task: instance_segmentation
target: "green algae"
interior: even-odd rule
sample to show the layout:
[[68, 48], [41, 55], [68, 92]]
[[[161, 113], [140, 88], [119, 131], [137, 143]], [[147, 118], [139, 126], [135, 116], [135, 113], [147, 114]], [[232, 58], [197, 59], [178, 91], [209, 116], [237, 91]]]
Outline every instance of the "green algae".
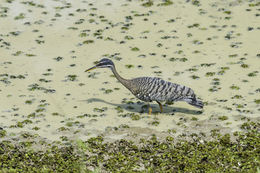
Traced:
[[228, 117], [226, 116], [220, 116], [218, 119], [223, 121], [228, 119]]
[[137, 47], [134, 47], [130, 49], [133, 51], [137, 51], [141, 50]]
[[133, 120], [136, 121], [141, 119], [142, 117], [141, 118], [140, 114], [132, 113], [126, 113], [124, 114], [120, 114], [117, 116], [125, 118], [123, 117], [129, 117]]
[[[152, 135], [150, 139], [142, 139], [137, 143], [123, 139], [112, 142], [104, 142], [104, 138], [100, 136], [91, 138], [86, 141], [79, 140], [75, 141], [71, 141], [65, 136], [61, 139], [66, 143], [54, 142], [49, 144], [45, 142], [39, 144], [46, 146], [44, 150], [37, 150], [33, 149], [33, 145], [37, 144], [33, 141], [34, 136], [29, 134], [22, 135], [28, 141], [24, 142], [13, 143], [5, 140], [0, 142], [0, 171], [25, 172], [82, 172], [90, 172], [94, 171], [101, 172], [190, 172], [256, 172], [260, 165], [260, 123], [252, 122], [242, 124], [241, 129], [245, 131], [232, 133], [235, 139], [231, 139], [231, 134], [220, 134], [218, 130], [212, 130], [211, 136], [213, 140], [205, 140], [205, 135], [193, 133], [189, 135], [188, 141], [185, 134], [177, 140], [171, 136], [167, 136], [164, 140], [158, 140], [156, 136]], [[0, 134], [4, 134], [3, 129]]]
[[77, 79], [77, 75], [73, 75], [75, 74], [66, 76], [67, 80], [70, 81], [76, 81]]
[[[88, 126], [87, 122], [99, 122], [99, 116], [113, 117], [106, 122], [114, 123], [113, 119], [119, 120], [117, 126], [123, 122], [129, 127], [136, 126], [148, 126], [161, 131], [166, 121], [165, 127], [171, 125], [179, 133], [183, 127], [190, 125], [188, 121], [177, 122], [179, 127], [169, 123], [176, 121], [175, 117], [181, 116], [192, 121], [191, 123], [201, 123], [202, 118], [208, 120], [208, 112], [216, 114], [216, 123], [217, 127], [237, 128], [233, 125], [227, 127], [227, 120], [233, 122], [234, 115], [238, 113], [246, 116], [247, 110], [255, 117], [259, 111], [259, 100], [257, 96], [260, 90], [255, 83], [258, 75], [257, 66], [250, 60], [257, 54], [258, 60], [260, 56], [250, 43], [254, 43], [249, 34], [260, 31], [254, 23], [241, 23], [233, 19], [238, 10], [245, 16], [244, 9], [240, 9], [241, 1], [234, 9], [230, 3], [203, 2], [198, 0], [182, 2], [175, 1], [173, 6], [171, 1], [163, 0], [158, 1], [148, 0], [140, 0], [141, 7], [137, 8], [131, 5], [136, 1], [127, 1], [122, 4], [115, 3], [122, 13], [106, 12], [100, 4], [83, 2], [88, 6], [78, 3], [69, 3], [56, 1], [53, 13], [48, 10], [50, 5], [46, 2], [46, 7], [33, 1], [15, 2], [15, 0], [6, 0], [7, 4], [12, 2], [24, 4], [24, 6], [34, 6], [23, 10], [24, 18], [15, 21], [12, 28], [10, 20], [21, 12], [17, 11], [14, 15], [10, 15], [16, 5], [2, 4], [9, 7], [0, 7], [0, 19], [9, 16], [7, 26], [3, 25], [3, 33], [0, 40], [0, 46], [3, 50], [2, 58], [9, 62], [0, 63], [8, 76], [0, 76], [0, 83], [8, 86], [0, 88], [4, 101], [10, 104], [9, 108], [3, 104], [3, 126], [6, 131], [0, 129], [0, 137], [7, 134], [11, 139], [19, 131], [40, 129], [39, 134], [47, 131], [49, 137], [62, 134], [61, 140], [69, 142], [69, 136], [78, 133], [72, 130], [80, 125], [75, 119], [66, 119], [70, 117], [81, 118], [82, 124], [81, 128], [82, 132], [76, 137], [85, 139], [84, 125], [94, 131], [101, 129], [97, 125]], [[114, 60], [122, 60], [118, 70], [129, 78], [140, 74], [160, 76], [165, 79], [174, 75], [171, 81], [189, 85], [205, 102], [205, 113], [201, 116], [192, 117], [184, 112], [156, 114], [161, 121], [153, 120], [145, 114], [138, 114], [136, 100], [129, 99], [129, 95], [125, 95], [123, 87], [117, 94], [114, 88], [117, 84], [113, 85], [111, 80], [105, 79], [108, 83], [107, 87], [102, 88], [88, 79], [84, 79], [81, 74], [83, 65], [91, 63], [103, 54]], [[84, 161], [84, 153], [79, 156], [80, 163], [77, 171], [90, 169], [98, 172], [104, 170], [108, 172], [114, 171], [104, 167], [101, 159], [98, 164], [86, 165]], [[159, 172], [160, 170], [145, 165], [145, 163], [134, 162], [137, 166], [134, 168], [125, 166], [121, 172], [132, 172], [146, 169], [151, 172]], [[83, 100], [94, 96], [92, 93], [111, 103], [114, 106], [105, 105], [86, 104]], [[38, 107], [34, 104], [40, 99], [46, 99], [51, 105], [45, 108]], [[102, 71], [82, 75], [90, 78], [99, 78], [102, 82]], [[253, 15], [259, 15], [257, 9], [251, 7], [260, 6], [251, 2], [246, 6], [257, 14], [247, 13]], [[20, 73], [26, 77], [25, 81], [13, 76], [13, 72]], [[186, 170], [182, 169], [168, 172], [198, 172], [198, 170]], [[28, 88], [29, 93], [19, 89], [17, 93], [12, 92], [18, 89], [11, 87]], [[120, 104], [121, 99], [114, 99], [112, 95], [128, 98]], [[243, 79], [247, 79], [249, 89], [239, 82]], [[39, 13], [34, 13], [36, 7], [47, 8]], [[129, 71], [121, 71], [125, 64], [129, 64]], [[156, 72], [146, 68], [157, 64]], [[189, 76], [193, 79], [190, 84], [186, 82], [185, 76]], [[43, 166], [44, 171], [51, 172], [55, 169]], [[228, 168], [210, 172], [228, 172], [230, 167]], [[35, 61], [26, 68], [19, 68], [31, 61]], [[53, 68], [52, 73], [41, 71], [48, 68]], [[67, 82], [64, 90], [62, 90], [65, 83], [60, 84], [60, 79], [64, 82], [64, 77]], [[152, 155], [148, 155], [144, 162], [153, 159]], [[245, 73], [236, 73], [236, 66]], [[48, 45], [55, 45], [54, 50], [48, 49]], [[78, 96], [73, 88], [79, 86], [85, 86], [77, 89]], [[113, 2], [105, 4], [113, 9]], [[200, 88], [200, 83], [205, 83], [206, 88]], [[92, 84], [97, 86], [95, 91], [90, 88]], [[178, 12], [178, 8], [187, 15], [182, 15]], [[230, 46], [241, 48], [235, 51]], [[163, 12], [172, 7], [168, 14]], [[194, 14], [195, 13], [201, 14], [202, 19]], [[48, 130], [41, 124], [48, 124]], [[10, 133], [14, 128], [18, 128], [16, 132]], [[38, 26], [43, 23], [48, 28]], [[64, 172], [74, 172], [70, 168]], [[99, 47], [98, 49], [92, 52], [93, 47]], [[57, 89], [57, 93], [51, 95], [45, 93], [54, 93]], [[19, 101], [20, 94], [25, 95]], [[103, 46], [103, 39], [108, 41]], [[36, 67], [32, 72], [29, 67]], [[209, 80], [209, 87], [204, 79]], [[19, 109], [19, 112], [14, 112], [14, 108]], [[2, 172], [12, 171], [12, 169], [7, 169]], [[220, 66], [228, 66], [230, 70], [225, 68]], [[232, 62], [226, 63], [225, 58]], [[173, 66], [166, 66], [168, 62]], [[10, 123], [6, 118], [10, 116]], [[177, 139], [166, 138], [171, 141]], [[129, 162], [127, 158], [119, 156]], [[146, 2], [148, 6], [142, 7]], [[212, 93], [207, 92], [208, 87]], [[20, 27], [20, 22], [25, 24]], [[121, 10], [121, 6], [127, 9]], [[28, 44], [24, 43], [28, 38]], [[17, 45], [29, 45], [23, 47]], [[170, 57], [174, 57], [171, 63]], [[173, 106], [179, 107], [179, 103]], [[225, 114], [225, 110], [231, 114]], [[241, 121], [233, 124], [241, 124]], [[167, 153], [167, 147], [163, 146]], [[72, 43], [65, 47], [68, 42]], [[47, 77], [39, 76], [38, 73]], [[86, 144], [82, 141], [81, 146]], [[231, 85], [236, 84], [237, 88]], [[116, 16], [121, 16], [118, 20]], [[231, 15], [231, 20], [227, 21]], [[56, 30], [60, 32], [52, 33]], [[243, 54], [248, 52], [248, 56]], [[120, 158], [115, 156], [114, 159]], [[244, 56], [248, 58], [240, 58]]]
[[0, 129], [0, 138], [1, 138], [5, 137], [7, 133], [6, 130]]

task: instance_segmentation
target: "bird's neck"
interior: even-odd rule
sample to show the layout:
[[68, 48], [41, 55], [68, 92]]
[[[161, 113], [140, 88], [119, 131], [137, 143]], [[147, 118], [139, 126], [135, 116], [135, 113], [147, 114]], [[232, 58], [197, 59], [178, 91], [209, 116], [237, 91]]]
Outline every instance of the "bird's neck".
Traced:
[[126, 88], [130, 89], [130, 80], [125, 79], [118, 74], [115, 67], [112, 67], [111, 69], [114, 75], [120, 83], [122, 83]]

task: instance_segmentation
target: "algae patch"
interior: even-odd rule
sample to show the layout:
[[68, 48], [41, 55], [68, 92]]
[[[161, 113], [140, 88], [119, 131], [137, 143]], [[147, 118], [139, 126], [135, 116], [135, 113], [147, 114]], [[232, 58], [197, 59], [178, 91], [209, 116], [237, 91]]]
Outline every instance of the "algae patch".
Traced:
[[[231, 172], [255, 172], [260, 166], [260, 135], [259, 137], [260, 123], [248, 122], [240, 126], [245, 132], [234, 132], [235, 140], [231, 139], [230, 134], [221, 135], [218, 130], [213, 130], [211, 133], [212, 140], [205, 140], [205, 135], [194, 133], [188, 136], [189, 140], [187, 140], [187, 136], [180, 136], [178, 140], [169, 136], [162, 140], [158, 140], [156, 136], [152, 136], [148, 139], [141, 139], [138, 143], [121, 139], [114, 142], [105, 142], [103, 137], [99, 136], [94, 138], [91, 138], [86, 141], [78, 140], [74, 141], [68, 140], [65, 136], [63, 139], [64, 143], [56, 142], [49, 143], [42, 141], [36, 144], [32, 135], [24, 134], [20, 137], [27, 140], [14, 143], [6, 140], [0, 143], [0, 159], [1, 171], [41, 171], [77, 172], [82, 171], [86, 172], [95, 171], [102, 171], [113, 172], [117, 171], [126, 172], [142, 172], [146, 171], [157, 172], [174, 172], [178, 171], [185, 172], [222, 172], [226, 171]], [[33, 145], [40, 145], [37, 149], [33, 149]], [[4, 133], [3, 130], [0, 130], [2, 137]], [[40, 146], [45, 146], [42, 151]]]

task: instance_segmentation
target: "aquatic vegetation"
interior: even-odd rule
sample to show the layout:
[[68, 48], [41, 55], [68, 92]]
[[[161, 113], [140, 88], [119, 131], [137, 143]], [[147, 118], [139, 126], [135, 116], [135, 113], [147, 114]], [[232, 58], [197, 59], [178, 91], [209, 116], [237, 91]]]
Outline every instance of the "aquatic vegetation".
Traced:
[[87, 40], [83, 41], [83, 44], [89, 44], [94, 43], [94, 40]]
[[47, 83], [52, 81], [50, 80], [49, 80], [41, 78], [41, 79], [38, 80], [41, 82]]
[[104, 108], [94, 108], [93, 111], [96, 112], [103, 112], [107, 110], [107, 107], [102, 107]]
[[257, 76], [258, 72], [259, 71], [255, 71], [248, 74], [249, 77], [253, 77]]
[[[168, 60], [170, 61], [174, 61], [172, 62], [176, 61], [185, 62], [189, 60], [186, 58], [175, 58], [173, 57]], [[194, 67], [193, 69], [195, 69]], [[191, 69], [191, 71], [192, 71], [192, 70]]]
[[241, 67], [244, 68], [249, 68], [249, 65], [245, 64], [241, 64]]
[[215, 75], [215, 72], [208, 72], [204, 75], [207, 77], [210, 77]]
[[37, 55], [34, 54], [26, 53], [25, 55], [29, 57], [33, 57]]
[[241, 95], [236, 95], [230, 98], [235, 99], [240, 99], [244, 97]]
[[126, 129], [130, 128], [130, 126], [126, 124], [121, 124], [119, 127], [119, 128]]
[[194, 117], [192, 117], [191, 120], [194, 121], [198, 121], [198, 118]]
[[17, 51], [11, 55], [16, 56], [18, 56], [22, 54], [24, 52], [20, 51]]
[[134, 113], [127, 113], [123, 114], [120, 114], [117, 116], [125, 118], [126, 117], [130, 117], [131, 119], [137, 121], [135, 120], [140, 120], [141, 118], [142, 117], [138, 114]]
[[59, 56], [52, 59], [55, 59], [53, 60], [59, 61], [63, 60], [63, 57]]
[[219, 117], [218, 118], [218, 119], [223, 121], [228, 119], [228, 117], [226, 116], [221, 116]]
[[1, 138], [5, 137], [7, 133], [5, 129], [4, 131], [1, 127], [0, 132], [0, 138]]
[[141, 119], [140, 115], [136, 114], [130, 114], [130, 118], [133, 120], [137, 120]]
[[25, 13], [21, 13], [13, 19], [17, 20], [20, 20], [25, 18]]
[[70, 75], [66, 76], [66, 78], [67, 80], [65, 81], [76, 81], [77, 79], [77, 75]]
[[124, 38], [124, 39], [129, 40], [133, 40], [134, 38], [132, 36], [126, 35]]
[[[81, 170], [89, 171], [95, 168], [104, 171], [133, 171], [136, 169], [140, 170], [160, 171], [176, 171], [195, 172], [198, 168], [202, 171], [217, 171], [221, 172], [225, 170], [231, 172], [238, 171], [255, 172], [260, 165], [259, 154], [259, 123], [248, 122], [250, 123], [244, 123], [241, 127], [246, 132], [235, 132], [236, 140], [231, 140], [230, 134], [221, 135], [218, 130], [212, 130], [211, 137], [214, 139], [210, 141], [204, 141], [205, 135], [193, 133], [189, 136], [191, 140], [184, 140], [185, 135], [181, 141], [175, 141], [175, 138], [168, 136], [163, 141], [159, 141], [155, 135], [148, 139], [141, 139], [137, 144], [130, 141], [122, 140], [106, 143], [101, 136], [84, 141], [79, 140], [71, 142], [66, 136], [61, 137], [63, 141], [70, 141], [68, 144], [58, 144], [53, 143], [49, 145], [48, 149], [40, 151], [30, 149], [35, 143], [31, 141], [14, 144], [4, 140], [0, 144], [0, 154], [1, 171], [12, 168], [13, 171], [19, 170], [28, 171], [45, 170], [52, 171], [77, 171]], [[24, 134], [24, 138], [34, 138], [29, 134]]]
[[148, 124], [153, 126], [157, 126], [161, 123], [157, 120], [154, 120], [154, 121], [148, 123]]
[[[0, 120], [0, 172], [199, 172], [255, 172], [260, 169], [259, 158], [259, 127], [258, 118], [260, 102], [258, 96], [260, 90], [257, 81], [260, 72], [256, 63], [259, 59], [258, 42], [256, 35], [258, 31], [259, 3], [254, 1], [225, 2], [192, 0], [185, 1], [159, 0], [120, 1], [116, 2], [90, 1], [68, 2], [58, 1], [42, 3], [34, 0], [4, 0], [0, 6], [0, 20], [2, 24], [0, 36], [1, 61], [0, 92], [2, 99]], [[86, 65], [91, 63], [98, 57], [105, 57], [125, 65], [118, 68], [125, 78], [131, 78], [137, 76], [155, 76], [193, 87], [204, 102], [206, 108], [201, 113], [180, 103], [169, 106], [164, 114], [160, 114], [157, 107], [154, 116], [147, 116], [147, 106], [133, 98], [121, 86], [114, 82], [114, 76], [102, 71], [81, 75]], [[238, 127], [242, 128], [233, 134], [230, 132]], [[245, 18], [243, 25], [238, 21]], [[93, 83], [89, 83], [90, 78], [94, 78]], [[222, 130], [230, 133], [222, 135]], [[52, 139], [59, 140], [51, 143]], [[90, 139], [90, 136], [99, 136]], [[146, 139], [139, 140], [140, 136]], [[19, 7], [18, 11], [13, 7]]]
[[119, 106], [118, 105], [115, 109], [117, 110], [117, 113], [122, 113], [124, 110]]
[[260, 99], [256, 99], [253, 101], [257, 104], [260, 104]]
[[130, 49], [133, 51], [137, 51], [141, 50], [137, 47], [134, 47]]
[[135, 66], [131, 64], [128, 64], [124, 66], [129, 69], [134, 67]]
[[194, 75], [190, 76], [192, 79], [199, 79], [201, 77]]
[[174, 3], [170, 0], [164, 0], [163, 2], [158, 4], [157, 6], [168, 6], [173, 4]]
[[39, 84], [35, 83], [34, 84], [30, 84], [28, 87], [28, 90], [30, 91], [41, 90], [45, 92], [43, 93], [54, 93], [57, 91], [54, 89], [47, 89], [43, 87], [42, 88]]
[[16, 75], [18, 76], [14, 75], [4, 74], [0, 74], [0, 82], [3, 82], [5, 84], [9, 84], [13, 83], [11, 81], [14, 79], [25, 79], [26, 78], [25, 75]]
[[140, 4], [145, 7], [149, 7], [153, 6], [153, 1], [152, 0], [148, 0], [147, 2]]
[[109, 94], [110, 93], [114, 91], [111, 89], [105, 89], [104, 92], [105, 94]]
[[235, 85], [233, 85], [229, 87], [233, 90], [239, 90], [241, 88]]

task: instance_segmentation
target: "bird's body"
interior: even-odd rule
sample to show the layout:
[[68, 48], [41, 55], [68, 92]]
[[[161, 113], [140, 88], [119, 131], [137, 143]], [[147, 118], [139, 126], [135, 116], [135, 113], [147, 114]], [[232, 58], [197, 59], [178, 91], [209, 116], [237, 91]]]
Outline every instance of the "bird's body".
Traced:
[[137, 84], [137, 92], [132, 94], [134, 94], [138, 98], [141, 100], [148, 102], [154, 101], [158, 101], [163, 102], [163, 101], [170, 102], [179, 101], [186, 98], [195, 96], [193, 90], [192, 90], [188, 87], [187, 87], [166, 81], [163, 80], [163, 79], [155, 77], [139, 77], [141, 78], [137, 78], [130, 80], [135, 84]]
[[[95, 66], [85, 71], [87, 71], [99, 67], [103, 68], [108, 67], [111, 69], [115, 76], [124, 86], [130, 90], [132, 94], [136, 96], [139, 99], [146, 102], [150, 102], [155, 101], [159, 104], [161, 112], [162, 112], [162, 107], [161, 102], [166, 102], [185, 101], [190, 104], [194, 106], [199, 108], [203, 108], [203, 102], [197, 99], [196, 96], [191, 88], [177, 84], [166, 81], [160, 78], [154, 77], [140, 77], [128, 80], [123, 78], [118, 74], [112, 61], [104, 58]], [[149, 114], [151, 113], [151, 109], [149, 106]]]

